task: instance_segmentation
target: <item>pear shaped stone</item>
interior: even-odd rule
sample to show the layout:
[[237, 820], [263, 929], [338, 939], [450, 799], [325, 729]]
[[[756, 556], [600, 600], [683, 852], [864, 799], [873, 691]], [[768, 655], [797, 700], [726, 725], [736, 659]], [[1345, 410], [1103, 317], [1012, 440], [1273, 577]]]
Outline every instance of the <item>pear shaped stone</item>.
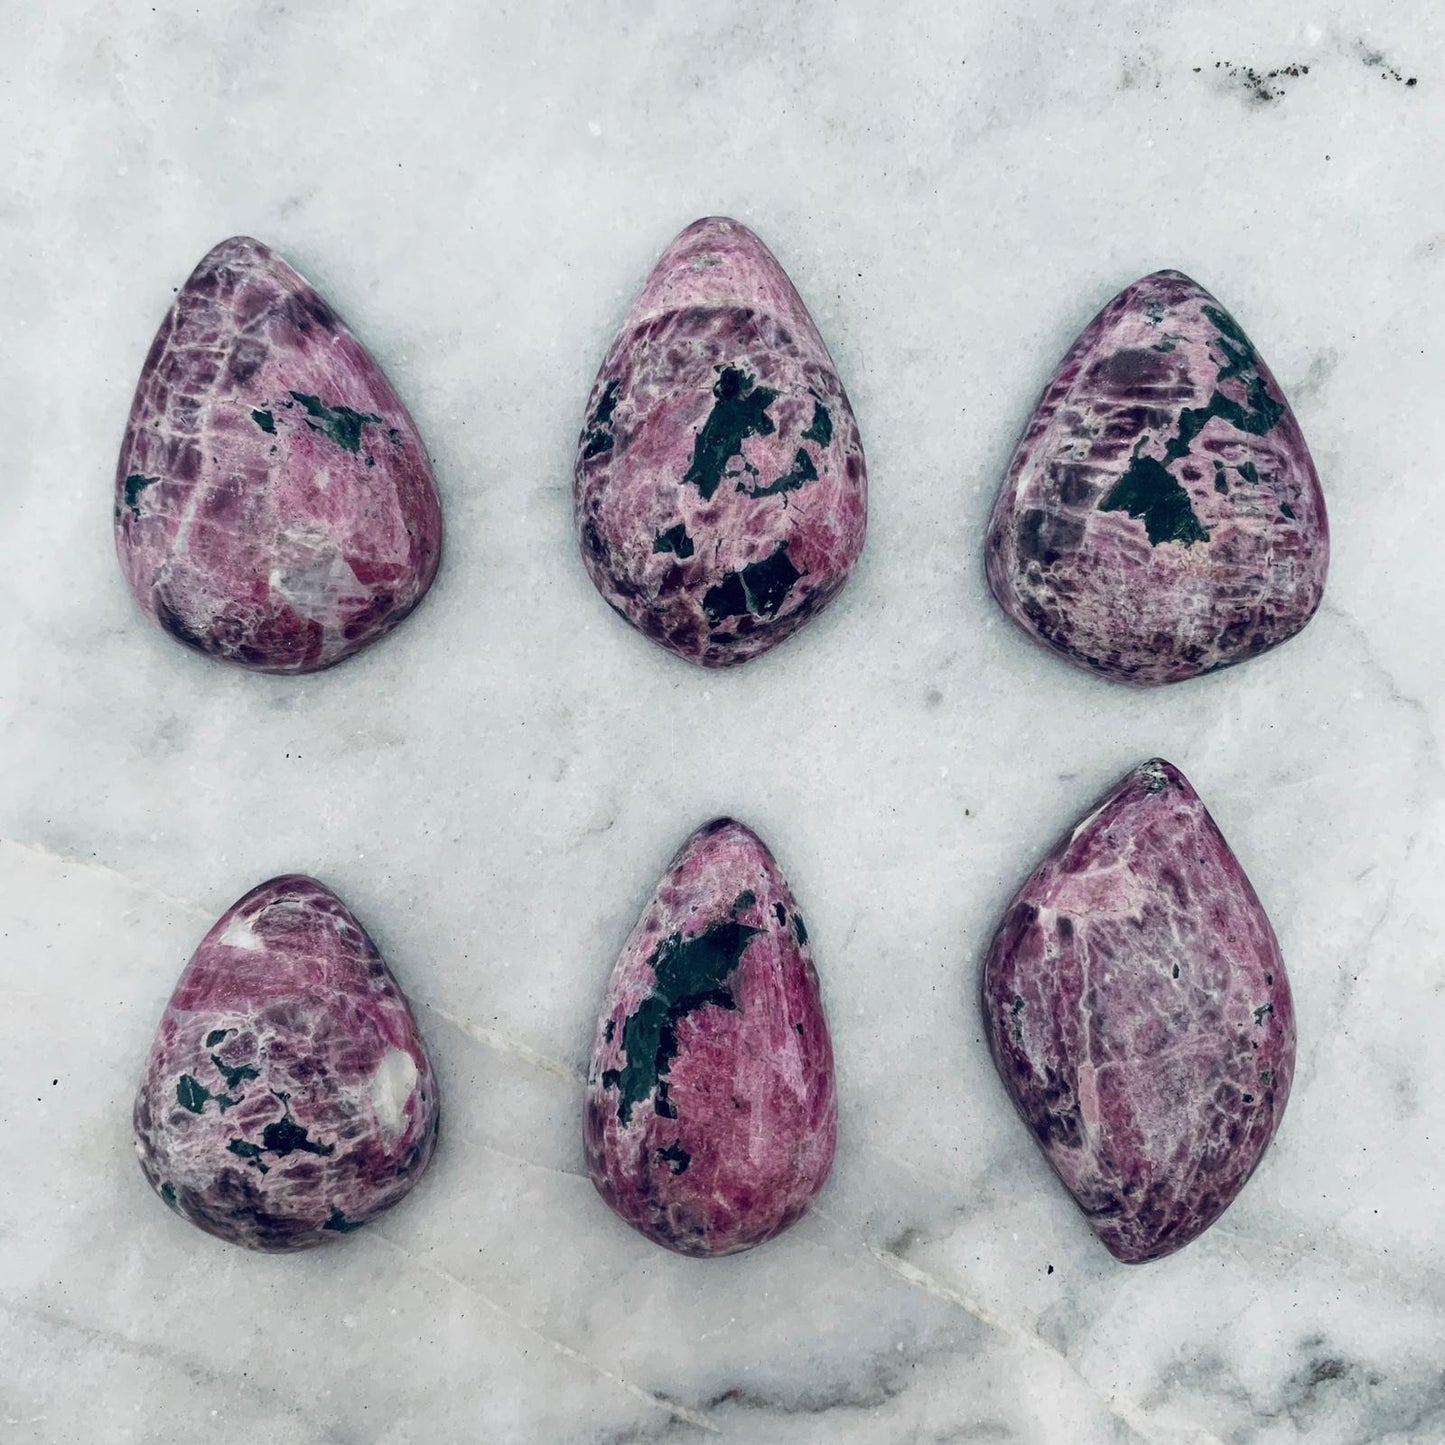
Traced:
[[440, 1115], [432, 1065], [409, 1006], [370, 938], [338, 897], [314, 879], [291, 874], [262, 884], [241, 898], [208, 932], [186, 968], [163, 1015], [135, 1104], [134, 1129], [140, 1164], [151, 1185], [178, 1215], [225, 1241], [267, 1251], [292, 1251], [318, 1245], [359, 1227], [403, 1198], [417, 1183], [433, 1152]]
[[736, 221], [715, 217], [696, 221], [670, 244], [634, 304], [597, 376], [579, 442], [573, 490], [581, 555], [595, 586], [611, 606], [653, 640], [688, 660], [713, 668], [742, 663], [776, 645], [824, 608], [843, 587], [862, 549], [866, 524], [866, 471], [857, 425], [841, 381], [805, 306], [777, 261], [754, 233]]
[[1158, 758], [1135, 769], [1046, 857], [1015, 896], [987, 954], [982, 993], [986, 1033], [997, 1068], [1015, 1106], [1099, 1238], [1118, 1259], [1130, 1263], [1159, 1258], [1187, 1245], [1219, 1217], [1243, 1188], [1275, 1133], [1287, 1103], [1295, 1061], [1295, 1022], [1287, 974], [1272, 927], [1249, 881], [1197, 794], [1177, 769]]
[[134, 400], [116, 474], [115, 531], [121, 568], [142, 609], [181, 642], [211, 656], [264, 672], [309, 672], [332, 665], [386, 634], [418, 604], [434, 578], [440, 558], [442, 519], [431, 468], [415, 425], [375, 361], [311, 286], [263, 244], [242, 236], [221, 243], [205, 257], [182, 288], [151, 346]]
[[1015, 451], [989, 521], [985, 561], [990, 588], [1005, 613], [1034, 639], [1080, 665], [1122, 682], [1145, 686], [1175, 682], [1245, 660], [1284, 642], [1306, 625], [1322, 598], [1330, 543], [1324, 501], [1308, 448], [1279, 386], [1236, 321], [1211, 295], [1178, 271], [1161, 271], [1140, 280], [1115, 297], [1085, 329], [1054, 373]]
[[742, 1251], [775, 1236], [799, 1218], [828, 1178], [836, 1142], [836, 1097], [831, 1042], [806, 929], [791, 890], [768, 849], [748, 827], [719, 818], [694, 833], [677, 853], [621, 952], [604, 1001], [589, 1071], [585, 1109], [585, 1147], [591, 1179], [612, 1210], [652, 1240], [684, 1255], [713, 1256]]

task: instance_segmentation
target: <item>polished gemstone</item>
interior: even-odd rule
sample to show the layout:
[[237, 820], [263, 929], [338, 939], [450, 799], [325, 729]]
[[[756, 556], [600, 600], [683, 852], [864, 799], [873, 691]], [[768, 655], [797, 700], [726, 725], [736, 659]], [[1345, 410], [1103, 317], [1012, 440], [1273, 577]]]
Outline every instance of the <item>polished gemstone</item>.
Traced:
[[798, 1219], [825, 1183], [833, 1159], [836, 1135], [836, 1099], [831, 1042], [804, 920], [785, 878], [760, 838], [738, 822], [720, 818], [692, 834], [672, 862], [622, 950], [603, 1004], [588, 1077], [584, 1140], [591, 1178], [608, 1205], [644, 1235], [680, 1253], [707, 1257], [741, 1251], [773, 1237]]
[[272, 879], [243, 896], [209, 931], [183, 973], [158, 1028], [135, 1105], [134, 1128], [140, 1163], [153, 1188], [178, 1215], [219, 1238], [259, 1250], [288, 1251], [315, 1246], [358, 1228], [400, 1200], [416, 1184], [431, 1157], [438, 1129], [438, 1091], [427, 1052], [406, 1000], [366, 932], [337, 896], [311, 878], [293, 875]]
[[822, 339], [787, 275], [756, 234], [736, 221], [708, 217], [689, 226], [669, 246], [628, 314], [594, 384], [578, 446], [573, 495], [583, 563], [604, 599], [642, 632], [680, 656], [712, 668], [742, 663], [776, 645], [825, 607], [844, 585], [862, 549], [866, 522], [866, 476], [862, 446], [851, 406]]
[[1143, 278], [1114, 298], [1079, 336], [1050, 381], [1017, 446], [989, 522], [986, 556], [989, 585], [1003, 610], [1030, 636], [1071, 661], [1118, 681], [1145, 686], [1179, 681], [1245, 660], [1284, 642], [1304, 627], [1322, 600], [1330, 543], [1324, 501], [1309, 450], [1281, 389], [1237, 322], [1212, 296], [1179, 272], [1162, 271]]
[[182, 288], [152, 345], [134, 399], [116, 475], [115, 532], [121, 567], [142, 609], [180, 642], [208, 655], [264, 672], [311, 672], [342, 660], [393, 629], [418, 604], [434, 578], [440, 557], [442, 520], [430, 464], [412, 419], [375, 361], [311, 286], [268, 248], [249, 238], [232, 238], [209, 252]]
[[1133, 771], [1044, 859], [1013, 900], [987, 954], [982, 991], [987, 1037], [1002, 1080], [1024, 1121], [1103, 1243], [1118, 1259], [1132, 1263], [1169, 1255], [1206, 1230], [1240, 1193], [1274, 1136], [1288, 1099], [1295, 1061], [1295, 1019], [1284, 964], [1272, 927], [1244, 872], [1193, 788], [1173, 766], [1156, 758]]

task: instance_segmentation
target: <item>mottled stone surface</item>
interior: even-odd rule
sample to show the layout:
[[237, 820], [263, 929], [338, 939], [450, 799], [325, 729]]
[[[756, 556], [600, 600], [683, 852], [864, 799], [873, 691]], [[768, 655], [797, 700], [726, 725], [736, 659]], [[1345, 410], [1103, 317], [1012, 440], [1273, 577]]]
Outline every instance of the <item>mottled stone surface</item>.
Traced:
[[336, 663], [390, 631], [418, 604], [434, 578], [440, 558], [442, 519], [429, 461], [411, 418], [374, 360], [314, 289], [269, 249], [250, 238], [232, 238], [208, 253], [183, 287], [152, 344], [134, 400], [116, 474], [115, 521], [118, 556], [131, 589], [146, 612], [182, 643], [211, 656], [266, 672], [310, 672]]
[[720, 818], [693, 833], [673, 860], [621, 952], [603, 1004], [589, 1073], [585, 1111], [585, 1144], [591, 1179], [617, 1214], [650, 1238], [680, 1253], [705, 1257], [737, 1252], [772, 1238], [797, 1220], [825, 1183], [833, 1159], [836, 1137], [836, 1099], [831, 1042], [806, 929], [791, 890], [767, 848], [748, 827]]
[[790, 280], [757, 236], [737, 221], [708, 217], [685, 229], [667, 249], [626, 318], [595, 382], [579, 443], [573, 492], [582, 560], [607, 603], [655, 641], [690, 661], [714, 668], [741, 663], [778, 644], [829, 603], [845, 583], [862, 549], [866, 523], [866, 471], [855, 416], [823, 342]]
[[209, 931], [184, 972], [162, 1018], [136, 1101], [134, 1123], [138, 1156], [148, 1181], [177, 1214], [222, 1239], [256, 1249], [290, 1252], [336, 1239], [398, 1202], [417, 1182], [433, 1154], [439, 1118], [438, 1092], [430, 1061], [407, 1002], [368, 935], [338, 897], [312, 878], [292, 875], [269, 880], [244, 896]]
[[1288, 980], [1275, 935], [1254, 890], [1198, 796], [1177, 769], [1157, 758], [1135, 770], [1044, 859], [1013, 900], [989, 950], [983, 978], [984, 1023], [995, 1062], [1017, 1109], [1098, 1236], [1117, 1258], [1130, 1263], [1159, 1258], [1189, 1243], [1220, 1216], [1247, 1182], [1279, 1125], [1289, 1094], [1295, 1059], [1295, 1023]]
[[1116, 296], [1081, 334], [1050, 381], [1019, 442], [990, 518], [985, 560], [990, 587], [1005, 612], [1032, 637], [1070, 660], [1119, 681], [1144, 686], [1175, 682], [1250, 658], [1290, 638], [1307, 623], [1321, 600], [1330, 549], [1324, 501], [1306, 443], [1277, 383], [1237, 323], [1207, 292], [1179, 272], [1163, 271], [1144, 278]]

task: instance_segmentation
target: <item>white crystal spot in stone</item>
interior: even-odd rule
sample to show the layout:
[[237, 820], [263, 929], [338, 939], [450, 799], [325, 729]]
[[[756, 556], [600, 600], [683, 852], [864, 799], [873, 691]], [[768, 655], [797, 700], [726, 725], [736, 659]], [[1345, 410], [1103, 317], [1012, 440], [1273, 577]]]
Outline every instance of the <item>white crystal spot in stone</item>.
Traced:
[[371, 1096], [377, 1119], [384, 1133], [391, 1137], [399, 1134], [406, 1125], [405, 1110], [418, 1078], [416, 1065], [410, 1053], [400, 1049], [390, 1049], [384, 1056], [371, 1082]]
[[247, 951], [258, 952], [264, 951], [265, 945], [261, 938], [256, 935], [252, 928], [250, 919], [239, 914], [231, 920], [220, 940], [223, 945]]

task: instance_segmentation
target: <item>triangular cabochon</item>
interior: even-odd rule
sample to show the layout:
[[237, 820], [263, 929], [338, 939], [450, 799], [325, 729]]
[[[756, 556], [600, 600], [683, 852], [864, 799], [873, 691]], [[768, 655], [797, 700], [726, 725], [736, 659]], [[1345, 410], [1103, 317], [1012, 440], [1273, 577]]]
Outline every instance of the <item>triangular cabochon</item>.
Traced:
[[397, 1202], [416, 1184], [432, 1155], [439, 1117], [437, 1086], [425, 1047], [406, 1000], [368, 935], [339, 898], [314, 879], [292, 874], [271, 880], [242, 897], [209, 931], [185, 970], [161, 1020], [135, 1105], [135, 1136], [141, 1166], [152, 1186], [179, 1215], [223, 1240], [263, 1250], [297, 1250], [338, 1238]]
[[866, 523], [866, 476], [862, 447], [852, 409], [823, 342], [787, 275], [755, 233], [736, 221], [711, 217], [690, 225], [668, 248], [628, 314], [595, 382], [578, 448], [573, 492], [582, 557], [595, 586], [614, 609], [665, 648], [707, 667], [745, 662], [780, 642], [823, 608], [841, 589], [862, 550]]
[[619, 956], [603, 1005], [586, 1088], [585, 1141], [590, 1175], [605, 1200], [621, 1217], [653, 1240], [683, 1254], [726, 1255], [759, 1244], [794, 1223], [825, 1183], [837, 1140], [833, 1050], [805, 925], [786, 880], [765, 845], [744, 825], [722, 818], [697, 831], [674, 858]]
[[1044, 859], [1013, 900], [989, 950], [982, 983], [986, 1032], [999, 1073], [1019, 1112], [1098, 1236], [1117, 1258], [1130, 1263], [1161, 1257], [1193, 1240], [1229, 1206], [1255, 1169], [1278, 1126], [1289, 1095], [1295, 1056], [1295, 1024], [1289, 985], [1275, 935], [1253, 888], [1197, 794], [1177, 769], [1157, 758], [1135, 770]]
[[1052, 377], [1016, 449], [990, 519], [986, 552], [989, 585], [1004, 611], [1031, 636], [1071, 661], [1122, 682], [1147, 686], [1178, 681], [1247, 659], [1285, 641], [1305, 625], [1322, 599], [1330, 542], [1322, 493], [1306, 443], [1276, 381], [1234, 318], [1208, 293], [1179, 272], [1161, 270], [1115, 296], [1083, 332]]
[[308, 672], [334, 664], [390, 631], [416, 606], [436, 576], [443, 523], [430, 465], [413, 422], [375, 361], [313, 288], [267, 247], [245, 237], [224, 241], [204, 258], [179, 293], [148, 354], [135, 397], [116, 475], [115, 521], [118, 556], [131, 589], [146, 612], [183, 644], [217, 658], [265, 672]]

